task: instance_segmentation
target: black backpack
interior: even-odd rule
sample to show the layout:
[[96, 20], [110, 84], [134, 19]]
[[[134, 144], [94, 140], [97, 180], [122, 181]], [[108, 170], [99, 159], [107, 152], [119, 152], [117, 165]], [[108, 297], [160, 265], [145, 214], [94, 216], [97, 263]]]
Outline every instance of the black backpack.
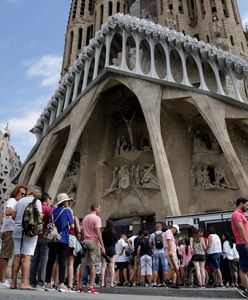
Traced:
[[155, 233], [155, 240], [154, 238], [155, 242], [155, 248], [159, 250], [159, 249], [163, 249], [164, 245], [163, 242], [163, 238], [162, 233], [156, 233], [155, 231], [154, 235]]

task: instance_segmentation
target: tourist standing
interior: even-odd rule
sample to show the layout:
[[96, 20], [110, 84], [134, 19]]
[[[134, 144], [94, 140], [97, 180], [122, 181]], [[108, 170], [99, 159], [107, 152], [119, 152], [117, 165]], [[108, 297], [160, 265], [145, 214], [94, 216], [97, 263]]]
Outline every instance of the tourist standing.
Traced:
[[94, 283], [96, 272], [96, 267], [100, 265], [101, 261], [101, 252], [105, 254], [105, 250], [102, 238], [101, 230], [102, 224], [101, 219], [99, 215], [101, 211], [101, 207], [100, 204], [91, 204], [91, 212], [85, 216], [82, 222], [82, 228], [84, 240], [84, 244], [87, 250], [86, 254], [83, 260], [83, 264], [90, 267], [90, 282], [88, 292], [90, 294], [96, 294], [98, 293], [94, 287]]
[[209, 233], [208, 237], [207, 248], [207, 252], [209, 260], [210, 265], [211, 267], [214, 271], [216, 275], [217, 279], [216, 286], [214, 287], [224, 288], [222, 277], [222, 274], [220, 268], [220, 262], [222, 255], [222, 247], [220, 238], [216, 233], [214, 229], [215, 228], [209, 228], [208, 233]]
[[31, 290], [34, 288], [29, 285], [28, 280], [28, 276], [30, 268], [30, 264], [31, 258], [34, 253], [37, 242], [38, 237], [37, 235], [30, 237], [26, 236], [23, 232], [23, 227], [22, 223], [25, 210], [30, 203], [36, 198], [36, 206], [42, 218], [42, 207], [41, 203], [39, 199], [41, 196], [41, 189], [37, 186], [33, 186], [30, 190], [27, 196], [19, 200], [13, 210], [13, 218], [15, 222], [13, 234], [14, 244], [14, 256], [12, 264], [12, 281], [10, 287], [12, 289], [17, 289], [17, 278], [19, 270], [21, 269], [21, 289], [27, 289]]
[[152, 265], [153, 283], [153, 287], [157, 287], [158, 273], [160, 267], [162, 268], [163, 276], [163, 280], [165, 283], [169, 268], [164, 248], [165, 248], [164, 241], [164, 234], [162, 231], [162, 226], [160, 223], [156, 223], [155, 228], [155, 232], [154, 232], [150, 235], [149, 244], [149, 245], [152, 250]]
[[53, 209], [48, 202], [52, 199], [51, 198], [47, 192], [44, 192], [41, 197], [42, 209], [43, 217], [42, 222], [43, 220], [43, 226], [42, 233], [38, 236], [38, 240], [36, 246], [33, 257], [32, 257], [30, 269], [30, 275], [29, 279], [30, 285], [38, 290], [44, 290], [45, 284], [46, 267], [47, 265], [49, 248], [48, 247], [48, 241], [46, 237], [44, 237], [47, 228], [47, 224], [49, 223]]
[[236, 239], [236, 247], [238, 251], [239, 255], [239, 272], [241, 283], [242, 284], [238, 287], [238, 291], [244, 296], [248, 299], [248, 222], [246, 218], [244, 213], [248, 211], [248, 200], [244, 198], [238, 198], [236, 201], [236, 210], [233, 212], [231, 221], [232, 229], [234, 235]]
[[190, 244], [193, 251], [192, 261], [193, 261], [196, 271], [198, 283], [198, 287], [205, 287], [205, 265], [206, 257], [205, 252], [206, 254], [206, 246], [202, 235], [199, 234], [199, 230], [194, 230], [192, 238], [190, 240]]
[[0, 257], [0, 288], [9, 287], [9, 283], [6, 279], [6, 276], [9, 259], [11, 259], [13, 255], [14, 245], [13, 236], [12, 238], [14, 227], [15, 222], [12, 216], [13, 211], [18, 201], [22, 198], [26, 196], [27, 192], [27, 188], [21, 185], [17, 185], [11, 193], [10, 197], [4, 206], [3, 213], [2, 225], [1, 230], [1, 237], [2, 243]]
[[74, 227], [74, 222], [71, 209], [68, 206], [68, 201], [72, 201], [72, 197], [70, 199], [66, 193], [60, 193], [57, 197], [57, 208], [55, 208], [52, 214], [52, 217], [54, 221], [58, 231], [60, 233], [61, 237], [59, 241], [51, 243], [49, 243], [49, 253], [46, 272], [46, 290], [53, 291], [51, 280], [52, 273], [54, 264], [57, 256], [58, 257], [59, 271], [59, 292], [70, 292], [64, 284], [65, 280], [66, 266], [67, 258], [67, 254], [69, 242], [69, 229]]
[[103, 258], [102, 262], [101, 283], [102, 286], [105, 286], [105, 274], [107, 270], [109, 270], [110, 278], [110, 287], [114, 287], [115, 264], [115, 256], [116, 254], [115, 245], [117, 241], [117, 237], [115, 232], [114, 225], [113, 221], [109, 220], [107, 220], [105, 229], [103, 230], [102, 237], [106, 253], [106, 255], [109, 259], [109, 263]]
[[170, 269], [172, 273], [172, 281], [171, 288], [180, 288], [177, 284], [177, 279], [179, 282], [180, 278], [179, 268], [180, 266], [179, 261], [177, 255], [177, 248], [175, 239], [175, 235], [179, 234], [180, 232], [179, 227], [177, 224], [173, 224], [171, 228], [167, 230], [166, 231], [164, 235], [164, 245], [166, 257], [170, 265]]

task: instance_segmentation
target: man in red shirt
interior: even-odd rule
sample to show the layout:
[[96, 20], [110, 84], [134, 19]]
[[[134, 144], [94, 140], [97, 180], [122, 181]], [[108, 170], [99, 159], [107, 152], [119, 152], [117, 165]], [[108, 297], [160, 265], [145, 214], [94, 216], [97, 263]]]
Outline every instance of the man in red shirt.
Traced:
[[238, 198], [236, 201], [236, 210], [233, 212], [231, 220], [232, 230], [234, 235], [236, 239], [237, 249], [239, 253], [240, 259], [239, 258], [240, 274], [241, 284], [238, 288], [238, 291], [246, 298], [248, 298], [248, 222], [246, 218], [244, 213], [248, 210], [248, 200], [244, 198]]
[[96, 266], [100, 265], [101, 259], [101, 253], [105, 253], [104, 245], [103, 243], [101, 231], [102, 224], [101, 219], [99, 215], [101, 208], [100, 204], [91, 204], [91, 213], [85, 216], [82, 222], [83, 238], [85, 246], [87, 250], [86, 254], [83, 260], [83, 264], [90, 267], [90, 283], [88, 293], [93, 294], [98, 293], [94, 287], [94, 282], [96, 271]]

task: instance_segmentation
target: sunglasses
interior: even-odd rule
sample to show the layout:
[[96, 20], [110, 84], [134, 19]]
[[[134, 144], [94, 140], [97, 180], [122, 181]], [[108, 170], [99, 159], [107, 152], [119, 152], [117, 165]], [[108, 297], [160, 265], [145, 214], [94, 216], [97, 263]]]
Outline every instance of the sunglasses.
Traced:
[[23, 196], [21, 197], [25, 197], [26, 195], [26, 193], [18, 192]]

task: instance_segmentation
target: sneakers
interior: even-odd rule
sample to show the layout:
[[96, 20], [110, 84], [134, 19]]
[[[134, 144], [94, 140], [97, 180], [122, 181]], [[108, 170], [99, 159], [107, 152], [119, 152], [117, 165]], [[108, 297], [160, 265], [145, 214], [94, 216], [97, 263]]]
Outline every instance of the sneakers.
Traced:
[[55, 290], [52, 286], [51, 284], [47, 284], [47, 286], [46, 284], [44, 289], [45, 291], [54, 292]]
[[246, 290], [243, 286], [239, 285], [236, 287], [236, 289], [242, 297], [243, 297], [247, 299], [248, 299], [248, 293], [247, 288]]
[[170, 287], [171, 288], [176, 289], [180, 289], [180, 288], [177, 284], [173, 284], [173, 282]]
[[10, 284], [6, 279], [5, 282], [0, 282], [0, 288], [10, 288]]
[[45, 290], [45, 286], [37, 285], [34, 287], [37, 291], [44, 291]]
[[88, 291], [89, 294], [99, 294], [99, 292], [93, 287], [94, 288], [89, 288]]
[[63, 284], [62, 283], [59, 287], [58, 291], [61, 292], [69, 292], [69, 289]]

